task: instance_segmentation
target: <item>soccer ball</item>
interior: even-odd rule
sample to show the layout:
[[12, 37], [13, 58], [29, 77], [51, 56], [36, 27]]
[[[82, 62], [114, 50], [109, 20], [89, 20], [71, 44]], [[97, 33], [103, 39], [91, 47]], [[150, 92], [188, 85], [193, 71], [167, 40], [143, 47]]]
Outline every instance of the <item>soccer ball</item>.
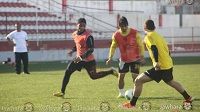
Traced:
[[133, 89], [128, 89], [130, 90], [126, 90], [125, 93], [125, 97], [127, 100], [131, 100], [133, 96]]

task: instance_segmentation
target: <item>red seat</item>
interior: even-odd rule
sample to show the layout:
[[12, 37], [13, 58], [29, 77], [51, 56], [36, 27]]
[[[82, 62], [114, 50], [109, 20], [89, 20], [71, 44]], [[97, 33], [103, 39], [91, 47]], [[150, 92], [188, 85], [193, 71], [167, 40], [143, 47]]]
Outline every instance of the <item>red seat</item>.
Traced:
[[0, 6], [3, 7], [35, 7], [30, 5], [29, 5], [25, 3], [17, 2], [0, 2]]

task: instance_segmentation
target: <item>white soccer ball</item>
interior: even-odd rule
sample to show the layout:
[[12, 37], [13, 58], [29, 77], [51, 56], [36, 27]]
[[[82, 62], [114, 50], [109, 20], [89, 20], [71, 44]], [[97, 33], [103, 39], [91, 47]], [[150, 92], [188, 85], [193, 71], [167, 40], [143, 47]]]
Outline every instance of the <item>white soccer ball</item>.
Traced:
[[133, 96], [133, 89], [128, 89], [130, 90], [126, 90], [125, 93], [125, 97], [127, 100], [131, 100]]

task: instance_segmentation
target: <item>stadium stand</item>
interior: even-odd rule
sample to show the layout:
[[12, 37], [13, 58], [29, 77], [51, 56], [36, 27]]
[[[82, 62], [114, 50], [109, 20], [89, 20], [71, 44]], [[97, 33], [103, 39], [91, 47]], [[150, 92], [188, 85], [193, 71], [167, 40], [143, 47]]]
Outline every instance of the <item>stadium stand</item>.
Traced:
[[[49, 13], [47, 12], [43, 12], [38, 8], [36, 6], [30, 5], [26, 3], [20, 2], [15, 1], [17, 2], [5, 1], [7, 2], [0, 2], [0, 24], [1, 40], [6, 40], [3, 37], [11, 31], [15, 29], [14, 25], [16, 22], [20, 22], [22, 25], [23, 30], [27, 31], [27, 32], [29, 35], [30, 40], [37, 40], [38, 38], [47, 40], [58, 39], [66, 39], [65, 34], [68, 33], [72, 33], [76, 27], [76, 24], [71, 22], [65, 21], [61, 18], [54, 14]], [[46, 34], [45, 36], [43, 35]]]
[[[4, 37], [10, 32], [15, 29], [14, 24], [19, 21], [22, 25], [22, 29], [28, 33], [29, 39], [31, 43], [32, 50], [47, 49], [47, 50], [52, 49], [63, 49], [70, 48], [72, 44], [71, 37], [71, 33], [75, 30], [76, 26], [75, 20], [79, 17], [86, 17], [89, 24], [89, 21], [91, 26], [87, 25], [91, 30], [93, 34], [92, 34], [95, 38], [95, 42], [96, 48], [109, 48], [113, 31], [117, 28], [112, 26], [110, 27], [114, 28], [110, 30], [106, 25], [110, 26], [109, 21], [104, 24], [96, 24], [100, 22], [104, 23], [106, 21], [102, 21], [102, 18], [106, 18], [108, 20], [113, 21], [117, 23], [116, 19], [117, 15], [112, 15], [112, 16], [107, 13], [102, 13], [98, 15], [98, 14], [93, 17], [90, 15], [86, 15], [86, 13], [76, 12], [77, 14], [72, 13], [66, 16], [63, 15], [62, 12], [56, 13], [58, 12], [45, 11], [41, 8], [42, 6], [26, 3], [22, 0], [0, 0], [0, 51], [11, 51], [13, 47], [5, 47], [7, 44]], [[180, 22], [178, 21], [180, 17], [174, 14], [172, 19], [170, 15], [161, 15], [162, 20], [162, 24], [157, 21], [157, 26], [161, 25], [158, 31], [162, 33], [167, 39], [169, 43], [170, 48], [172, 52], [200, 52], [200, 39], [199, 26], [196, 22], [190, 25], [185, 18], [199, 18], [199, 15], [183, 15], [183, 25], [181, 28], [179, 25]], [[158, 18], [155, 20], [159, 20], [158, 16], [141, 15], [143, 13], [135, 14], [130, 15], [129, 13], [124, 13], [125, 15], [130, 17], [134, 20], [130, 21], [133, 22], [132, 25], [136, 25], [137, 28], [142, 31], [142, 22], [144, 18]], [[96, 29], [94, 29], [102, 26], [103, 31]], [[71, 7], [72, 10], [77, 9], [77, 7]], [[173, 22], [169, 22], [169, 20], [173, 19]], [[71, 20], [72, 16], [74, 18]], [[196, 25], [196, 27], [193, 26]]]

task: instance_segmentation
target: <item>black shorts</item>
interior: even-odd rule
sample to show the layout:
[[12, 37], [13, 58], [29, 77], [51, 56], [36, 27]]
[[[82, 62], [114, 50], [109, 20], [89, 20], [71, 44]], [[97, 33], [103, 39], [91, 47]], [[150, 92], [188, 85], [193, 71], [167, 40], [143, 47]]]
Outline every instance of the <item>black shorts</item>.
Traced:
[[131, 73], [134, 73], [139, 74], [140, 64], [137, 62], [131, 62], [129, 63], [123, 63], [123, 65], [120, 65], [119, 63], [119, 69], [118, 67], [119, 73], [125, 73], [129, 72], [130, 69]]
[[151, 68], [153, 69], [150, 69], [143, 73], [148, 76], [153, 80], [154, 80], [158, 83], [162, 80], [167, 83], [168, 82], [172, 80], [173, 78], [173, 73], [172, 75], [173, 69], [174, 68], [172, 68], [165, 70], [160, 70], [156, 71], [155, 68]]
[[87, 61], [89, 62], [83, 61], [78, 62], [80, 63], [74, 63], [74, 61], [71, 61], [68, 65], [67, 69], [71, 71], [77, 71], [75, 70], [81, 71], [82, 68], [84, 68], [88, 70], [89, 69], [94, 67], [95, 65], [96, 67], [96, 61], [94, 60], [90, 61]]

